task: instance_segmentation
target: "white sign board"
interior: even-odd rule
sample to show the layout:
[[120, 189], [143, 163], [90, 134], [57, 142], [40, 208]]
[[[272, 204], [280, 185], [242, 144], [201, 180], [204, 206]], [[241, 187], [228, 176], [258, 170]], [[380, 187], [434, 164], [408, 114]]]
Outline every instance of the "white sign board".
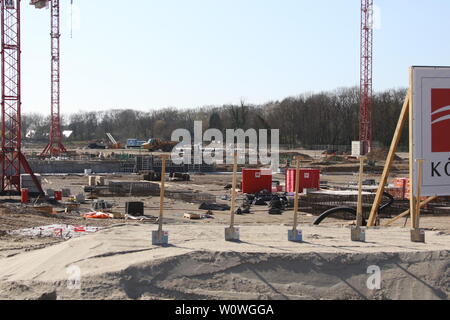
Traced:
[[[423, 170], [422, 196], [450, 196], [450, 67], [412, 67], [412, 91], [413, 125], [413, 160], [424, 159]], [[416, 160], [414, 162], [413, 176], [414, 178], [414, 193], [416, 196], [417, 191], [418, 173]]]

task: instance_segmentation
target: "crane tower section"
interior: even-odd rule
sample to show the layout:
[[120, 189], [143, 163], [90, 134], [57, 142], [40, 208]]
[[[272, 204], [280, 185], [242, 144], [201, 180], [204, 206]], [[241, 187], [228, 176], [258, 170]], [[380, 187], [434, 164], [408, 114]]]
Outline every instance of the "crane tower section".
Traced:
[[50, 129], [49, 142], [41, 154], [42, 157], [47, 157], [58, 156], [67, 152], [67, 151], [62, 142], [61, 118], [60, 113], [60, 36], [60, 0], [31, 0], [30, 4], [39, 9], [50, 7], [51, 17], [51, 125]]
[[373, 87], [373, 0], [361, 0], [361, 54], [360, 77], [360, 141], [362, 145], [362, 154], [364, 155], [371, 151], [372, 147], [372, 135], [373, 131], [372, 127]]

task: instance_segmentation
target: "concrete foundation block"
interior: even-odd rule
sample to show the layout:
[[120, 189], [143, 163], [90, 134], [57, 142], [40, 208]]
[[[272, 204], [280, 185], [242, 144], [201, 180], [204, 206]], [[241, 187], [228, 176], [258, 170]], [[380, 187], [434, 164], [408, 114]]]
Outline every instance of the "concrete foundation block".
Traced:
[[423, 229], [412, 229], [411, 232], [411, 241], [417, 243], [425, 243], [425, 230]]
[[240, 228], [232, 227], [225, 229], [225, 239], [226, 241], [235, 242], [239, 242], [240, 240]]
[[152, 234], [152, 245], [159, 246], [167, 246], [169, 243], [169, 233], [166, 231], [153, 231]]
[[303, 235], [302, 230], [289, 230], [288, 233], [288, 241], [292, 242], [296, 242], [300, 243], [303, 242]]
[[366, 240], [366, 228], [362, 227], [352, 227], [351, 230], [351, 240], [355, 242], [365, 242]]

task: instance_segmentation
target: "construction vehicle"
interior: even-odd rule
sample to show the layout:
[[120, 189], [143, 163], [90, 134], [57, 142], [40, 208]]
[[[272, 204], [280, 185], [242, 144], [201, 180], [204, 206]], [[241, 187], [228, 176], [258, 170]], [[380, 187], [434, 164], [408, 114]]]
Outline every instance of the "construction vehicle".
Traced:
[[143, 144], [147, 143], [145, 142], [147, 141], [141, 141], [137, 139], [128, 139], [126, 143], [126, 148], [129, 149], [138, 149], [142, 148]]
[[123, 144], [119, 142], [117, 142], [115, 138], [110, 134], [112, 133], [106, 133], [107, 136], [111, 143], [108, 144], [108, 149], [123, 149]]
[[106, 146], [102, 143], [104, 142], [97, 140], [97, 142], [96, 140], [89, 142], [89, 143], [87, 147], [88, 149], [99, 150], [105, 150], [106, 148]]
[[172, 152], [175, 146], [179, 144], [179, 142], [169, 141], [164, 141], [160, 139], [154, 138], [156, 139], [149, 139], [149, 141], [148, 142], [143, 144], [142, 147], [147, 150], [151, 152], [159, 151], [166, 152]]

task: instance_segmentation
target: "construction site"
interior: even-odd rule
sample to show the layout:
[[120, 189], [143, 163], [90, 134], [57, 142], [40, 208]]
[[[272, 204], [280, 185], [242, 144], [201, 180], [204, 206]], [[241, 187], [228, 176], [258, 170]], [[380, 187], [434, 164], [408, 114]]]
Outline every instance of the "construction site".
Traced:
[[[373, 137], [373, 27], [373, 0], [361, 0], [361, 25], [359, 134], [345, 151], [329, 148], [292, 148], [281, 145], [276, 153], [273, 144], [264, 148], [245, 143], [241, 145], [200, 146], [193, 144], [183, 147], [171, 139], [153, 138], [116, 137], [112, 131], [101, 139], [73, 143], [63, 135], [60, 79], [66, 76], [60, 57], [61, 0], [30, 0], [2, 0], [1, 5], [2, 44], [2, 132], [0, 210], [0, 300], [323, 300], [448, 300], [450, 293], [450, 183], [438, 183], [439, 189], [430, 189], [434, 182], [429, 179], [425, 152], [413, 152], [413, 124], [409, 126], [410, 150], [399, 150], [398, 145], [408, 119], [413, 120], [413, 84], [408, 91], [395, 132], [389, 133], [392, 143], [389, 148], [377, 148]], [[21, 34], [21, 10], [36, 10], [51, 16], [51, 119], [47, 143], [25, 140], [22, 128], [22, 97], [28, 93], [21, 90], [21, 38], [30, 36]], [[274, 157], [278, 153], [279, 164], [248, 163], [248, 150], [264, 151]], [[180, 163], [173, 158], [175, 154], [190, 160], [205, 152], [226, 155], [230, 161], [195, 161]], [[450, 150], [440, 151], [444, 160], [433, 158], [432, 170], [445, 177]], [[381, 270], [381, 284], [370, 287], [369, 282], [373, 266]], [[443, 134], [450, 137], [448, 124]]]

